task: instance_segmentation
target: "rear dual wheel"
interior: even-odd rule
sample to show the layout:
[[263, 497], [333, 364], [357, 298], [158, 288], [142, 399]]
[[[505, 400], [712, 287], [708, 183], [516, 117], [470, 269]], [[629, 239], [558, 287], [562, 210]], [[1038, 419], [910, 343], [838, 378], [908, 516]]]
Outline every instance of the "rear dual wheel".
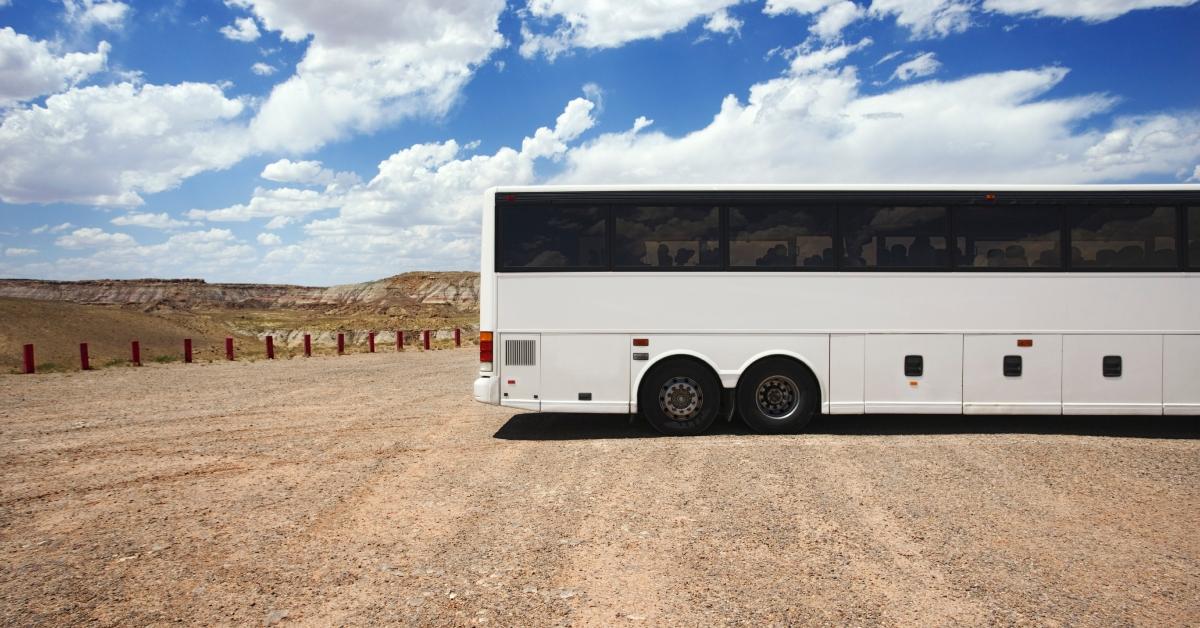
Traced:
[[748, 426], [757, 432], [776, 434], [798, 432], [810, 422], [818, 407], [819, 389], [815, 379], [806, 367], [791, 358], [771, 357], [759, 361], [746, 370], [739, 380], [737, 391], [737, 405], [739, 413]]
[[693, 360], [672, 359], [654, 366], [644, 379], [639, 389], [638, 406], [652, 427], [662, 434], [680, 436], [701, 434], [709, 428], [719, 412], [721, 387], [719, 381], [709, 368]]

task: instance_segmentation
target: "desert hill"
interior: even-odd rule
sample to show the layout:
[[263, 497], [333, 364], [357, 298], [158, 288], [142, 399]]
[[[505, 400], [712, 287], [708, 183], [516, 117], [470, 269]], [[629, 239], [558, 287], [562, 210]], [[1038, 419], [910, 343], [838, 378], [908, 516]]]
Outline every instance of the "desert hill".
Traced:
[[437, 337], [446, 343], [451, 328], [462, 328], [466, 339], [473, 339], [478, 323], [479, 274], [470, 272], [413, 272], [364, 283], [324, 287], [260, 284], [219, 284], [196, 279], [169, 279], [58, 281], [0, 279], [0, 369], [15, 369], [20, 365], [22, 344], [35, 343], [38, 364], [71, 369], [78, 366], [78, 342], [88, 342], [95, 366], [119, 362], [129, 357], [129, 341], [136, 339], [141, 343], [144, 362], [179, 358], [184, 337], [192, 338], [198, 359], [220, 359], [225, 336], [235, 336], [239, 356], [254, 358], [264, 354], [262, 337], [273, 335], [281, 357], [298, 354], [304, 333], [312, 334], [317, 352], [332, 352], [338, 331], [346, 334], [347, 344], [357, 351], [366, 345], [369, 331], [379, 332], [377, 342], [391, 345], [397, 329], [413, 334], [424, 328], [443, 332]]

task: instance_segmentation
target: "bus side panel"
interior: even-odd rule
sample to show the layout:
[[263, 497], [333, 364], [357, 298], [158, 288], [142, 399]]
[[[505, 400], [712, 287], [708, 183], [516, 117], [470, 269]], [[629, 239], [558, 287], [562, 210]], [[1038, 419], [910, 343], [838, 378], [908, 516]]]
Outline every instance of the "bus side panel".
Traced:
[[829, 414], [864, 414], [865, 344], [865, 334], [835, 334], [830, 337], [830, 383]]
[[[962, 392], [963, 336], [959, 334], [871, 334], [866, 338], [866, 387], [865, 412], [870, 413], [922, 413], [957, 414], [962, 412]], [[920, 372], [909, 371], [910, 361], [912, 366], [920, 365]]]
[[1169, 335], [1163, 337], [1164, 363], [1164, 413], [1170, 415], [1200, 415], [1200, 335]]
[[1062, 414], [1062, 335], [967, 335], [964, 340], [964, 413], [972, 414]]
[[631, 336], [619, 334], [542, 334], [541, 411], [613, 413], [629, 413], [630, 404], [629, 391], [630, 371], [629, 349]]
[[[1161, 415], [1163, 411], [1163, 335], [1065, 335], [1063, 341], [1063, 414], [1130, 414]], [[1105, 358], [1120, 358], [1120, 374], [1106, 373]]]
[[[821, 389], [822, 411], [828, 411], [828, 394], [829, 336], [821, 334], [803, 335], [754, 335], [744, 334], [678, 335], [646, 335], [636, 334], [631, 338], [646, 338], [649, 346], [633, 348], [626, 360], [631, 360], [632, 376], [630, 387], [631, 411], [637, 411], [637, 391], [643, 376], [648, 368], [664, 358], [674, 356], [689, 356], [702, 361], [716, 370], [723, 388], [735, 388], [744, 369], [759, 359], [773, 355], [781, 355], [791, 357], [807, 365], [815, 376]], [[636, 360], [634, 354], [646, 354], [646, 360]]]

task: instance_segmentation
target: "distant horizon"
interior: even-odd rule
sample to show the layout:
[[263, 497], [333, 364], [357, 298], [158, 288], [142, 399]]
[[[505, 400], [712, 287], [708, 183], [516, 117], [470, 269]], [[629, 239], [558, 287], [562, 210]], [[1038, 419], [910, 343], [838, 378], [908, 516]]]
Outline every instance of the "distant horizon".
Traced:
[[0, 56], [8, 61], [0, 91], [0, 275], [36, 279], [199, 277], [217, 283], [323, 286], [358, 283], [412, 269], [478, 268], [484, 190], [495, 185], [690, 183], [908, 184], [938, 180], [944, 184], [1172, 184], [1200, 182], [1200, 84], [1186, 70], [1200, 54], [1200, 0], [670, 0], [632, 9], [617, 3], [552, 0], [488, 0], [324, 3], [254, 0], [196, 3], [137, 0], [0, 1]]

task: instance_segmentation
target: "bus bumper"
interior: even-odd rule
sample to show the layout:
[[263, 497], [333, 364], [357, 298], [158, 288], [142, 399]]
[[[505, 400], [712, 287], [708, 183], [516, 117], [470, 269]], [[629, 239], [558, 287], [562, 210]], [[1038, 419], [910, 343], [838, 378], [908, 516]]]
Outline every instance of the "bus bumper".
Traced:
[[479, 377], [474, 382], [474, 399], [478, 402], [495, 405], [499, 405], [499, 379], [495, 377]]

